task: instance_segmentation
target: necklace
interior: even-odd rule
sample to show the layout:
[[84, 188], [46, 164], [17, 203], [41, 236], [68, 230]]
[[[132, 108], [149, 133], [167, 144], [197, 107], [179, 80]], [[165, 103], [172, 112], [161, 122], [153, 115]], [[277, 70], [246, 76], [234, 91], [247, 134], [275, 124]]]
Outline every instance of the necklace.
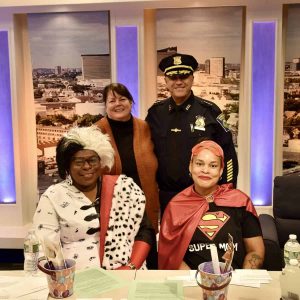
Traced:
[[213, 193], [211, 194], [210, 194], [206, 196], [205, 197], [206, 201], [209, 203], [214, 202], [214, 197]]
[[218, 191], [220, 187], [218, 186], [216, 190], [215, 190], [211, 193], [205, 196], [204, 195], [205, 200], [209, 203], [214, 202], [214, 194]]

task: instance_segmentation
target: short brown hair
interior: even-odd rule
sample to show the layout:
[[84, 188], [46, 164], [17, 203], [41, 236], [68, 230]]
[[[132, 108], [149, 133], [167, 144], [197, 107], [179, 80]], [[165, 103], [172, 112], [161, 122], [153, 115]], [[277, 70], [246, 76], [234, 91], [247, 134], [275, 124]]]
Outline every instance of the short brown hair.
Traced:
[[109, 91], [113, 91], [112, 92], [115, 96], [115, 92], [116, 93], [129, 99], [130, 101], [130, 102], [134, 103], [133, 97], [129, 91], [126, 86], [120, 83], [112, 83], [106, 86], [105, 87], [103, 91], [103, 99], [105, 103], [106, 104]]

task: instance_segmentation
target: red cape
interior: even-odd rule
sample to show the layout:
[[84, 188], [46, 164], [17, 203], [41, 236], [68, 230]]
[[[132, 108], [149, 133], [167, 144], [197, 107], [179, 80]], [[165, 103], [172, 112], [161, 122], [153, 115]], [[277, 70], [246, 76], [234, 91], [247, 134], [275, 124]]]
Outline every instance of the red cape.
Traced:
[[[160, 230], [158, 249], [158, 259], [159, 269], [171, 270], [172, 269], [178, 269], [183, 259], [184, 255], [201, 217], [208, 211], [209, 205], [205, 198], [196, 193], [192, 185], [175, 196], [169, 203], [164, 213]], [[257, 214], [253, 205], [249, 197], [239, 190], [232, 188], [232, 184], [222, 184], [219, 188], [213, 195], [214, 197], [214, 202], [217, 206], [236, 207], [243, 207], [257, 217]]]
[[102, 265], [104, 252], [105, 238], [108, 227], [110, 214], [112, 203], [113, 194], [115, 185], [119, 175], [106, 175], [102, 177], [102, 181], [100, 209], [100, 240], [99, 253], [101, 265]]

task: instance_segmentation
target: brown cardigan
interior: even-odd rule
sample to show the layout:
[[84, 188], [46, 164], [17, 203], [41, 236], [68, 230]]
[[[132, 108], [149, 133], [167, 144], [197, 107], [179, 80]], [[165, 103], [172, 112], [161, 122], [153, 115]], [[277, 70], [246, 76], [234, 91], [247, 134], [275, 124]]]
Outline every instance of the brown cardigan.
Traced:
[[[142, 190], [144, 191], [146, 198], [146, 212], [157, 234], [158, 231], [158, 224], [159, 204], [158, 187], [156, 181], [156, 174], [158, 163], [155, 155], [153, 151], [153, 143], [152, 143], [150, 130], [148, 124], [143, 120], [133, 117], [133, 142], [134, 154], [137, 166], [137, 169], [141, 184]], [[109, 174], [114, 175], [118, 175], [122, 173], [122, 164], [113, 134], [106, 116], [94, 124], [100, 128], [103, 133], [107, 133], [110, 137], [112, 145], [115, 151], [115, 163]]]

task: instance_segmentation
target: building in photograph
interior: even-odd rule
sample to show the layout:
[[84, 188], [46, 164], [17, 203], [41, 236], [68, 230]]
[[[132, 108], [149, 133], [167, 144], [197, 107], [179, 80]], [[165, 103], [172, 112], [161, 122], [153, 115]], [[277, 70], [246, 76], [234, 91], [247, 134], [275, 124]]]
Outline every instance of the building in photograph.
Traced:
[[83, 103], [79, 103], [75, 105], [75, 111], [77, 115], [82, 116], [85, 114], [91, 114], [92, 111], [93, 113], [94, 114], [99, 114], [104, 115], [105, 113], [105, 105], [102, 101], [102, 103], [92, 103], [87, 102]]
[[206, 74], [210, 74], [210, 60], [208, 59], [206, 60], [205, 61], [205, 72]]
[[106, 79], [111, 77], [110, 72], [110, 55], [108, 54], [88, 54], [86, 55], [81, 55], [82, 65], [82, 76], [84, 80], [95, 79]]
[[37, 143], [40, 144], [54, 142], [58, 142], [62, 135], [68, 131], [68, 128], [66, 128], [59, 126], [51, 126], [37, 125], [36, 128]]
[[224, 77], [225, 75], [225, 57], [214, 57], [210, 58], [210, 72], [209, 74], [213, 76]]
[[[38, 143], [37, 145], [37, 149], [38, 157], [51, 158], [56, 156], [56, 147], [57, 143], [55, 142], [46, 142], [42, 143]], [[55, 163], [54, 159], [53, 161], [53, 165]], [[45, 163], [48, 163], [48, 161], [45, 161]]]
[[61, 75], [62, 71], [62, 70], [61, 66], [55, 66], [55, 74], [57, 75]]
[[289, 70], [294, 71], [300, 71], [300, 58], [294, 58], [292, 61], [291, 65], [291, 69]]

